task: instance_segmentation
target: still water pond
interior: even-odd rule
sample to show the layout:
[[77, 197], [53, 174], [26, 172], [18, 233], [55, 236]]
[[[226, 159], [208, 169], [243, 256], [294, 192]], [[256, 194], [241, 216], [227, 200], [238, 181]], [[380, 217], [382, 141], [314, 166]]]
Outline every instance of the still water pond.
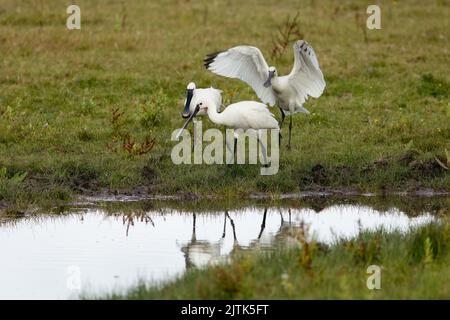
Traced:
[[376, 210], [368, 205], [354, 204], [335, 204], [323, 207], [319, 210], [305, 207], [250, 206], [238, 209], [204, 212], [186, 211], [170, 208], [163, 208], [124, 213], [112, 212], [101, 207], [75, 208], [62, 215], [47, 215], [0, 222], [0, 299], [66, 299], [77, 298], [81, 293], [98, 294], [124, 289], [134, 284], [140, 279], [159, 281], [169, 280], [181, 274], [188, 268], [224, 261], [232, 252], [248, 250], [270, 250], [291, 245], [296, 241], [289, 235], [303, 223], [308, 226], [309, 234], [318, 241], [330, 244], [337, 238], [357, 236], [359, 230], [383, 228], [390, 230], [398, 229], [406, 232], [411, 227], [417, 226], [437, 219], [431, 211], [416, 213], [412, 216], [397, 208]]

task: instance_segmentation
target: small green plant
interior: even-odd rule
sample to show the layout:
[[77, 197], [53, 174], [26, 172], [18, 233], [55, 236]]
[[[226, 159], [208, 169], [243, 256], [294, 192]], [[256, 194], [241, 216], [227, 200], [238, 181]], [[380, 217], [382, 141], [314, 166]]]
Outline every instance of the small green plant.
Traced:
[[430, 224], [419, 229], [415, 232], [410, 243], [410, 247], [408, 250], [411, 262], [429, 264], [438, 260], [450, 249], [450, 238], [448, 237], [450, 226], [448, 218], [444, 218], [440, 223]]
[[6, 167], [2, 167], [1, 169], [0, 167], [0, 181], [6, 181], [14, 185], [18, 185], [22, 183], [25, 179], [27, 175], [27, 172], [17, 173], [16, 173], [12, 176], [8, 178], [7, 174], [7, 170]]
[[88, 116], [92, 115], [95, 109], [96, 105], [93, 99], [92, 98], [86, 99], [88, 98], [84, 98], [82, 101], [80, 108], [80, 113], [83, 115]]
[[433, 255], [434, 257], [432, 243], [429, 237], [427, 237], [424, 242], [424, 263], [427, 264], [431, 264], [433, 261]]
[[424, 96], [431, 96], [437, 98], [445, 98], [449, 96], [450, 90], [450, 86], [445, 80], [437, 79], [433, 75], [429, 74], [424, 74], [426, 75], [422, 75], [418, 89], [419, 93]]
[[162, 112], [161, 108], [156, 105], [151, 105], [150, 107], [142, 106], [143, 115], [140, 119], [140, 123], [143, 128], [147, 129], [151, 129], [161, 124], [162, 120]]
[[116, 14], [115, 17], [115, 19], [114, 28], [116, 32], [120, 32], [124, 30], [126, 25], [127, 13], [124, 3], [123, 2], [121, 6], [121, 10], [120, 14]]
[[6, 167], [0, 167], [0, 200], [8, 199], [12, 199], [16, 197], [19, 192], [21, 187], [22, 187], [23, 183], [27, 176], [27, 172], [17, 172], [11, 176], [8, 176]]

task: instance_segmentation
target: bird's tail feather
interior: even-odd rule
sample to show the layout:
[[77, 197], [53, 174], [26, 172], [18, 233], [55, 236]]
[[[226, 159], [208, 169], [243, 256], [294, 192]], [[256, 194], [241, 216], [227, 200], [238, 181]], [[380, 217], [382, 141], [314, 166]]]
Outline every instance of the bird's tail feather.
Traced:
[[292, 115], [297, 113], [301, 113], [310, 114], [310, 111], [305, 108], [302, 106], [295, 106], [297, 107], [293, 110], [295, 111], [284, 111], [285, 113], [285, 115]]

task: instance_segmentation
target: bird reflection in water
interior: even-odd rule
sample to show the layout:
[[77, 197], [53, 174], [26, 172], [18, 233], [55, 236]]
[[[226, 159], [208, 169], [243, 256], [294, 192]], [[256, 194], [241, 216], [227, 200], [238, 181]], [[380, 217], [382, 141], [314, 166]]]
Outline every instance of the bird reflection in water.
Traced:
[[[255, 235], [255, 239], [251, 241], [248, 245], [241, 245], [238, 240], [238, 235], [236, 231], [236, 226], [235, 222], [227, 210], [223, 215], [223, 225], [222, 234], [217, 241], [197, 240], [196, 225], [197, 214], [193, 212], [192, 229], [192, 235], [190, 241], [180, 246], [184, 256], [187, 269], [204, 266], [210, 264], [216, 264], [225, 262], [230, 258], [247, 251], [266, 250], [280, 246], [290, 247], [299, 245], [297, 234], [299, 229], [304, 227], [292, 224], [291, 215], [291, 209], [288, 210], [288, 220], [284, 221], [283, 213], [279, 210], [280, 218], [280, 225], [278, 229], [275, 233], [265, 232], [268, 210], [266, 207], [263, 212], [262, 218], [258, 234]], [[233, 245], [231, 251], [225, 254], [223, 253], [224, 242], [227, 232], [227, 221], [231, 227], [233, 241]]]

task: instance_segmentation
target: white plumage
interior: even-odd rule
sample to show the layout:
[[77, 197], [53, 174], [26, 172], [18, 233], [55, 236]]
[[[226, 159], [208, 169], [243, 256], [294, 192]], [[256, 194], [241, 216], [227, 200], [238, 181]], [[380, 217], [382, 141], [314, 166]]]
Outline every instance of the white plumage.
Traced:
[[269, 68], [261, 52], [258, 48], [250, 46], [237, 46], [222, 52], [211, 54], [205, 59], [205, 67], [209, 70], [219, 75], [232, 78], [237, 78], [242, 80], [251, 86], [255, 91], [262, 102], [270, 104], [272, 107], [276, 102], [276, 98], [272, 90], [264, 87], [264, 82], [267, 80]]
[[[185, 105], [190, 110], [194, 108], [192, 112], [188, 115], [188, 119], [176, 137], [177, 140], [182, 132], [193, 118], [201, 112], [208, 115], [209, 119], [214, 123], [235, 129], [235, 137], [243, 131], [250, 129], [250, 132], [258, 134], [258, 140], [261, 146], [264, 159], [264, 163], [266, 163], [267, 157], [266, 147], [261, 139], [262, 129], [279, 129], [278, 122], [265, 104], [254, 101], [244, 101], [232, 104], [219, 113], [221, 98], [221, 91], [213, 88], [207, 89], [202, 89], [196, 93], [195, 104], [193, 98], [188, 102], [192, 105]], [[231, 148], [227, 142], [227, 148]]]
[[208, 107], [208, 116], [213, 122], [237, 129], [275, 129], [279, 128], [278, 122], [265, 104], [254, 101], [243, 101], [229, 105], [223, 112], [219, 113], [213, 109], [211, 111]]
[[[199, 99], [207, 94], [208, 94], [209, 90], [214, 90], [218, 93], [214, 95], [213, 99], [218, 112], [222, 103], [221, 91], [216, 89], [211, 88], [207, 89], [196, 88], [196, 84], [194, 82], [190, 82], [187, 86], [186, 94], [186, 98], [184, 102], [184, 109], [182, 113], [182, 118], [189, 118], [184, 125], [176, 137], [177, 140], [181, 134], [183, 129], [185, 129], [194, 116], [202, 116], [206, 115], [206, 111], [202, 110], [201, 111], [197, 110], [194, 115], [195, 108], [198, 103]], [[195, 130], [194, 126], [194, 140], [196, 136]]]
[[254, 101], [243, 101], [229, 105], [223, 111], [219, 113], [217, 103], [220, 90], [212, 88], [208, 89], [204, 89], [202, 93], [198, 95], [197, 105], [199, 106], [199, 112], [206, 111], [210, 120], [215, 123], [220, 125], [224, 125], [231, 128], [244, 130], [251, 129], [257, 130], [262, 129], [278, 129], [279, 127], [278, 122], [265, 104]]
[[[184, 106], [183, 117], [187, 118], [191, 114], [194, 112], [195, 107], [197, 104], [198, 99], [204, 95], [205, 90], [210, 90], [208, 89], [196, 88], [196, 84], [194, 82], [190, 82], [187, 86], [186, 94], [186, 98], [184, 101]], [[216, 102], [218, 112], [222, 103], [222, 99], [221, 94], [219, 94], [214, 97], [216, 100]], [[206, 111], [199, 111], [196, 116], [202, 116], [206, 115]], [[221, 93], [220, 89], [219, 93]]]
[[[305, 40], [299, 40], [293, 45], [294, 53], [294, 65], [289, 75], [279, 77], [275, 67], [269, 67], [262, 54], [258, 48], [250, 46], [240, 46], [234, 47], [225, 51], [208, 55], [205, 61], [205, 67], [214, 73], [227, 77], [240, 79], [250, 85], [254, 90], [263, 103], [267, 103], [271, 106], [278, 105], [282, 113], [282, 124], [286, 114], [291, 115], [298, 112], [309, 113], [309, 111], [302, 106], [309, 96], [316, 98], [320, 97], [324, 90], [326, 84], [315, 53], [312, 47]], [[290, 123], [289, 132], [289, 147], [290, 145], [290, 139], [292, 122]]]

